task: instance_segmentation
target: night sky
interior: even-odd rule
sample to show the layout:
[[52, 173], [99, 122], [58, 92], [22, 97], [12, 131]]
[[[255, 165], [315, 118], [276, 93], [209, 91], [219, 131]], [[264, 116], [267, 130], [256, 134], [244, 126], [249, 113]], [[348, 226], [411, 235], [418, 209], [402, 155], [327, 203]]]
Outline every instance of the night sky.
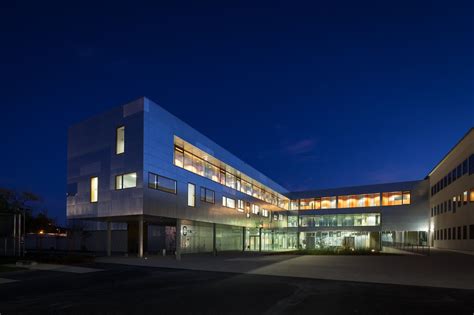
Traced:
[[35, 192], [43, 197], [43, 205], [62, 224], [65, 219], [66, 162], [67, 126], [141, 96], [147, 96], [251, 165], [289, 189], [300, 190], [422, 179], [474, 123], [474, 6], [472, 1], [412, 1], [307, 1], [214, 1], [182, 1], [150, 2], [149, 6], [123, 5], [116, 1], [102, 5], [64, 7], [64, 3], [4, 1], [0, 5], [0, 77], [2, 150], [0, 156], [0, 186]]

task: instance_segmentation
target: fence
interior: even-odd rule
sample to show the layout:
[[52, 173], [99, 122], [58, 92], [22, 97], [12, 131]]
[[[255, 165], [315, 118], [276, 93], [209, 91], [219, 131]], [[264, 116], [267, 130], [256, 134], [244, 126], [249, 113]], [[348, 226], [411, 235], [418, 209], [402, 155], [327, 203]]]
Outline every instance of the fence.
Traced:
[[410, 243], [394, 242], [384, 242], [386, 241], [382, 242], [382, 246], [395, 248], [398, 249], [424, 255], [430, 255], [430, 246]]

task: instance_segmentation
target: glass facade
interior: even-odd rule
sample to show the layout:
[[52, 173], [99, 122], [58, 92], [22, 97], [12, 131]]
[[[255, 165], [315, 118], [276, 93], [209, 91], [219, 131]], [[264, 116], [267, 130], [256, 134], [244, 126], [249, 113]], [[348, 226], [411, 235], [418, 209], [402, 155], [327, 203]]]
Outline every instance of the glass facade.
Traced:
[[323, 249], [338, 248], [367, 249], [380, 249], [380, 232], [370, 232], [348, 231], [318, 231], [316, 232], [304, 232], [300, 233], [300, 244], [303, 249]]
[[299, 221], [299, 225], [302, 227], [342, 227], [365, 226], [380, 226], [380, 213], [365, 213], [363, 214], [346, 214], [324, 215], [320, 215], [310, 216], [308, 215], [300, 216]]
[[290, 210], [308, 210], [331, 209], [371, 207], [403, 205], [407, 205], [411, 203], [411, 195], [410, 191], [397, 191], [395, 192], [372, 193], [366, 194], [362, 194], [344, 195], [325, 197], [309, 198], [305, 198], [297, 200], [290, 200]]
[[[175, 143], [174, 152], [174, 165], [187, 170], [198, 175], [205, 177], [221, 184], [271, 204], [287, 210], [289, 202], [286, 197], [259, 183], [251, 178], [220, 161], [210, 156], [204, 152], [181, 139], [175, 137], [175, 141], [182, 142], [184, 146], [180, 146]], [[184, 145], [189, 148], [185, 150]]]
[[348, 195], [338, 196], [338, 208], [348, 208], [367, 207], [371, 207], [380, 206], [380, 193], [371, 193], [373, 194], [368, 194]]

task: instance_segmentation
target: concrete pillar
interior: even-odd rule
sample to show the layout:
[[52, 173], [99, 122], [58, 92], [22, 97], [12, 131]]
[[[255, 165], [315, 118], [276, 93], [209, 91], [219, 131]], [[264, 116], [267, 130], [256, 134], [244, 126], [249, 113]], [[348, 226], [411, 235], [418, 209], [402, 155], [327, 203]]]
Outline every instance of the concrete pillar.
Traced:
[[107, 239], [106, 243], [107, 249], [107, 256], [111, 256], [111, 245], [112, 239], [111, 234], [112, 236], [111, 227], [111, 222], [107, 222]]
[[297, 238], [296, 236], [297, 248], [299, 251], [300, 247], [300, 232], [298, 227], [296, 234]]
[[242, 249], [243, 253], [245, 251], [246, 239], [246, 228], [244, 227], [242, 227]]
[[16, 243], [17, 229], [16, 231], [17, 225], [17, 216], [18, 215], [14, 214], [13, 219], [13, 256], [17, 255], [16, 254]]
[[260, 226], [259, 231], [259, 252], [261, 252], [262, 248], [262, 229]]
[[216, 240], [216, 223], [213, 223], [213, 255], [215, 256], [217, 255]]
[[274, 242], [275, 244], [274, 239], [274, 230], [271, 231], [272, 239], [272, 251], [274, 251]]
[[138, 224], [139, 226], [138, 231], [139, 235], [138, 242], [138, 257], [141, 258], [143, 257], [143, 237], [144, 227], [143, 216], [141, 216], [140, 215]]
[[176, 260], [181, 260], [181, 247], [182, 229], [182, 224], [181, 219], [177, 219], [176, 228]]
[[22, 233], [21, 224], [21, 215], [19, 212], [18, 217], [18, 241], [17, 239], [18, 245], [18, 255], [21, 256], [21, 237]]

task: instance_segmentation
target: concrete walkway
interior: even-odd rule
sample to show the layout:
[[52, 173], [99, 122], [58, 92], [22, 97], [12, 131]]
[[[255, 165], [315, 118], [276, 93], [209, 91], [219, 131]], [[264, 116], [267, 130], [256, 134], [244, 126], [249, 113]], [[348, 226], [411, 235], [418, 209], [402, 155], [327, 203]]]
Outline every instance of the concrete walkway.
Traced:
[[144, 266], [238, 273], [335, 280], [422, 286], [468, 289], [474, 289], [474, 256], [450, 252], [449, 254], [439, 251], [430, 256], [419, 256], [415, 255], [405, 256], [398, 255], [370, 256], [318, 256], [276, 255], [236, 254], [221, 254], [217, 256], [202, 254], [184, 255], [180, 262], [171, 257], [152, 256], [146, 258], [126, 257], [105, 257], [97, 259], [97, 262]]
[[[54, 271], [66, 272], [75, 273], [80, 273], [78, 274], [93, 272], [101, 271], [101, 269], [89, 268], [86, 267], [67, 265], [47, 264], [39, 263], [41, 264], [29, 265], [22, 265], [21, 267], [26, 269], [33, 270]], [[17, 265], [11, 264], [6, 266], [14, 267], [18, 267]]]

